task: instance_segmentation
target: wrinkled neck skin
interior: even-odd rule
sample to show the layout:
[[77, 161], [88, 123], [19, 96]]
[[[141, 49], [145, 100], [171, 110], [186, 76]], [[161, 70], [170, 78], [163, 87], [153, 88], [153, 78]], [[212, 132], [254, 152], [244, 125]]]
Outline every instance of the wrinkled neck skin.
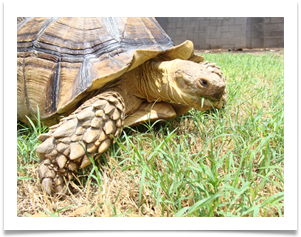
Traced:
[[151, 103], [155, 102], [164, 101], [170, 101], [181, 104], [188, 105], [181, 97], [181, 93], [178, 93], [178, 88], [175, 86], [173, 86], [174, 81], [170, 74], [171, 69], [175, 62], [175, 61], [163, 61], [165, 62], [148, 61], [136, 68], [124, 74], [118, 81], [111, 84], [106, 87], [101, 89], [98, 93], [105, 91], [112, 91], [120, 93], [124, 99], [125, 103], [125, 114], [128, 115], [134, 113], [140, 106], [145, 100]]
[[129, 115], [135, 112], [145, 100], [151, 103], [155, 102], [164, 101], [170, 101], [181, 103], [179, 100], [175, 100], [168, 95], [174, 91], [170, 87], [170, 82], [168, 79], [168, 71], [169, 67], [174, 63], [172, 62], [160, 62], [148, 61], [136, 68], [126, 73], [116, 81], [98, 91], [97, 93], [108, 91], [118, 92], [123, 98], [125, 102], [125, 114]]
[[176, 61], [177, 60], [169, 61], [160, 62], [150, 61], [143, 64], [140, 69], [140, 83], [138, 83], [138, 90], [137, 96], [145, 99], [149, 102], [160, 101], [171, 101], [175, 103], [187, 104], [182, 96], [180, 91], [179, 91], [177, 86], [174, 86], [174, 80], [172, 75], [173, 70], [172, 69]]

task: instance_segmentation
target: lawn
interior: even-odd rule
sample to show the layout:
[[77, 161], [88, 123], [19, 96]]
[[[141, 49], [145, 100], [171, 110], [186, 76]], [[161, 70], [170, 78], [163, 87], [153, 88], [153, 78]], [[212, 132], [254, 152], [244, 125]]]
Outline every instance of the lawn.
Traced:
[[231, 53], [204, 54], [205, 60], [217, 63], [222, 69], [227, 80], [227, 103], [224, 109], [200, 112], [193, 109], [184, 115], [165, 122], [148, 123], [132, 128], [125, 128], [122, 135], [115, 144], [90, 166], [79, 172], [78, 178], [69, 183], [75, 191], [65, 198], [46, 197], [38, 184], [37, 168], [39, 159], [33, 150], [39, 143], [36, 137], [48, 129], [40, 125], [34, 126], [26, 126], [18, 123], [17, 211], [17, 216], [162, 216], [171, 217], [178, 216], [201, 217], [251, 217], [264, 216], [279, 217], [284, 216], [284, 60], [283, 53], [268, 52], [259, 54]]

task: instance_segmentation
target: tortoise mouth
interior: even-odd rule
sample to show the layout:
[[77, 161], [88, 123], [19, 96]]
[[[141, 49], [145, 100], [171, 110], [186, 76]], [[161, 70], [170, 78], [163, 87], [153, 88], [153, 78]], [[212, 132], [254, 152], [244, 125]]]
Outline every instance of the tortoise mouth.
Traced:
[[214, 108], [220, 109], [225, 105], [227, 100], [226, 101], [226, 96], [224, 93], [220, 98], [219, 100], [201, 96], [198, 98], [199, 102], [196, 107], [196, 109], [202, 111]]

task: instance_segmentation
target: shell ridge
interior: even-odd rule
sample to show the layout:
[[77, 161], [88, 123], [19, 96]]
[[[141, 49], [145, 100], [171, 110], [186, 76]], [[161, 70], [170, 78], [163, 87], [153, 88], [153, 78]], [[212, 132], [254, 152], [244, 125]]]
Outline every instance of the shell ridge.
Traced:
[[25, 100], [25, 104], [27, 108], [27, 111], [30, 111], [29, 103], [28, 98], [27, 88], [25, 74], [26, 76], [25, 69], [25, 56], [24, 54], [23, 61], [23, 74], [24, 92]]
[[17, 30], [23, 25], [31, 19], [31, 17], [26, 17], [26, 18], [22, 20], [18, 25], [17, 23]]
[[153, 35], [150, 31], [149, 29], [143, 20], [140, 19], [140, 20], [144, 26], [147, 33], [148, 33], [149, 37], [155, 45], [160, 47], [162, 50], [163, 48], [155, 39]]
[[119, 30], [120, 28], [118, 24], [116, 24], [116, 18], [112, 17], [107, 17], [109, 18], [104, 18], [103, 20], [105, 23], [106, 29], [108, 34], [110, 34], [113, 38], [114, 39], [118, 42], [122, 41], [121, 40], [120, 30]]
[[162, 34], [170, 41], [171, 45], [171, 46], [175, 46], [175, 43], [174, 42], [169, 36], [163, 29], [159, 24], [156, 19], [152, 18], [149, 20], [151, 20], [153, 24], [158, 28], [156, 29], [159, 29]]
[[33, 42], [32, 41], [33, 48], [39, 48], [38, 41], [40, 37], [44, 32], [50, 24], [58, 20], [58, 18], [52, 17], [48, 19], [43, 23], [43, 24], [38, 34], [37, 35], [37, 36]]
[[58, 102], [59, 98], [59, 92], [61, 81], [61, 63], [59, 62], [57, 62], [56, 73], [54, 80], [55, 80], [54, 86], [55, 88], [54, 87], [54, 92], [52, 96], [53, 102], [53, 110], [56, 111], [57, 109]]

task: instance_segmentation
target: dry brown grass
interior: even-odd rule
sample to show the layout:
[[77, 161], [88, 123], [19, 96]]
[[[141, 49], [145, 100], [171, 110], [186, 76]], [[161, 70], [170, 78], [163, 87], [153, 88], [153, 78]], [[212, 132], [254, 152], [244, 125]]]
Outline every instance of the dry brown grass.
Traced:
[[[114, 165], [110, 167], [106, 167], [102, 170], [103, 180], [101, 187], [97, 187], [91, 184], [91, 179], [88, 183], [86, 188], [81, 184], [76, 184], [71, 181], [71, 186], [77, 191], [69, 196], [61, 197], [50, 197], [41, 190], [41, 186], [35, 181], [31, 180], [19, 180], [17, 183], [17, 204], [18, 216], [49, 216], [49, 213], [54, 213], [59, 216], [66, 216], [70, 217], [75, 216], [95, 216], [99, 217], [122, 216], [132, 217], [147, 216], [162, 216], [160, 205], [156, 207], [145, 189], [143, 194], [143, 204], [139, 209], [137, 205], [139, 197], [139, 184], [140, 178], [139, 173], [132, 179], [132, 172], [128, 171], [121, 171], [121, 168], [114, 169]], [[37, 174], [37, 163], [27, 170], [29, 175], [38, 179]], [[113, 157], [109, 157], [110, 164], [117, 164]], [[58, 211], [67, 207], [66, 210]]]

